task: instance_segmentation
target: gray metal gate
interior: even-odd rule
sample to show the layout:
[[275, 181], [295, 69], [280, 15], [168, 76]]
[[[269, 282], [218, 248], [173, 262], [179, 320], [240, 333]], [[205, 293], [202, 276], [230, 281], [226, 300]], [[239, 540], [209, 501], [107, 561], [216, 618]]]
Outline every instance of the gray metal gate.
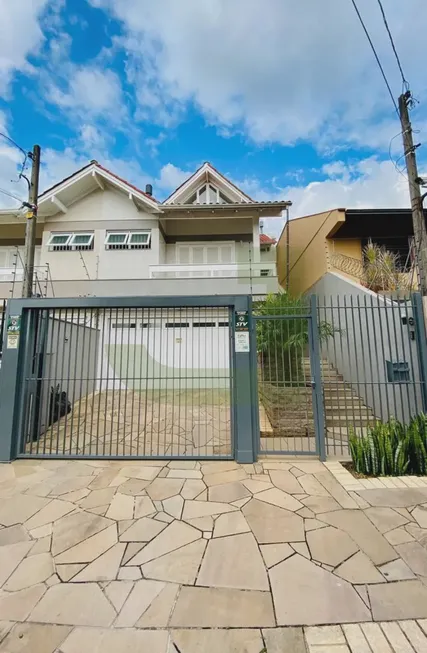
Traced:
[[22, 315], [22, 350], [19, 364], [21, 383], [17, 393], [17, 431], [19, 435], [16, 454], [21, 457], [57, 457], [193, 458], [226, 459], [235, 457], [235, 374], [232, 313], [235, 307], [230, 298], [107, 299], [85, 298], [80, 300], [28, 300]]
[[321, 368], [324, 403], [326, 450], [329, 455], [341, 456], [349, 454], [349, 437], [366, 435], [370, 426], [378, 422], [385, 422], [392, 418], [407, 424], [413, 417], [427, 409], [426, 378], [426, 336], [421, 299], [417, 293], [404, 297], [386, 297], [356, 287], [353, 294], [341, 296], [319, 296], [318, 301], [318, 325], [320, 337]]
[[290, 302], [284, 294], [265, 302], [255, 303], [253, 316], [256, 341], [258, 390], [259, 424], [259, 454], [272, 454], [315, 455], [325, 459], [324, 442], [323, 405], [321, 390], [319, 344], [319, 334], [317, 323], [316, 297], [312, 297], [310, 301]]

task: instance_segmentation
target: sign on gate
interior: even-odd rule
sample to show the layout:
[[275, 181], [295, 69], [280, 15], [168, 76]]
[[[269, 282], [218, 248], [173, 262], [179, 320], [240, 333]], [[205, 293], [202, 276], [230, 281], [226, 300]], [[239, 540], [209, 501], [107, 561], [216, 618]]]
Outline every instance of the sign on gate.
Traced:
[[10, 315], [8, 319], [7, 328], [7, 349], [18, 349], [20, 330], [21, 317], [18, 315], [11, 316]]
[[249, 316], [248, 311], [236, 311], [234, 316], [235, 322], [235, 353], [247, 353], [250, 351], [249, 330]]

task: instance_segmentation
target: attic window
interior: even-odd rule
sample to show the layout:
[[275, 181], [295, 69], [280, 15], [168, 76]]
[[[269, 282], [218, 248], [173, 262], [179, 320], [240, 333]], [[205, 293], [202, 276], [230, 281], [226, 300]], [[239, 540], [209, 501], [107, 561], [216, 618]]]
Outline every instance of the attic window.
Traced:
[[126, 249], [149, 249], [151, 242], [151, 231], [136, 231], [134, 232], [108, 232], [105, 241], [105, 245], [106, 249], [117, 249], [121, 250]]
[[93, 232], [91, 233], [62, 233], [52, 234], [47, 244], [50, 251], [72, 251], [93, 250], [94, 234]]
[[211, 184], [204, 184], [185, 202], [191, 204], [229, 204], [233, 203], [230, 199], [225, 196], [220, 190]]

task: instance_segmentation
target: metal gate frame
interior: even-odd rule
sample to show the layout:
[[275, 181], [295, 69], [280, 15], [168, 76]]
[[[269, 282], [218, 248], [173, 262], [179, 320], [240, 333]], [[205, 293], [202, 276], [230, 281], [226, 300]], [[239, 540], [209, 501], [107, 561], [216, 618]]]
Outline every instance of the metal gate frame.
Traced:
[[[251, 297], [245, 295], [230, 296], [118, 297], [46, 298], [13, 299], [8, 302], [7, 311], [7, 318], [11, 315], [20, 317], [19, 345], [16, 349], [7, 347], [7, 334], [5, 334], [0, 389], [1, 398], [0, 409], [0, 461], [9, 461], [19, 457], [29, 457], [18, 449], [24, 422], [24, 382], [31, 355], [31, 347], [34, 340], [35, 324], [28, 309], [46, 309], [146, 308], [203, 307], [226, 308], [232, 311], [234, 317], [235, 311], [251, 312]], [[253, 417], [251, 358], [251, 351], [235, 352], [235, 326], [232, 318], [230, 326], [230, 376], [232, 380], [231, 393], [231, 427], [232, 455], [227, 457], [242, 463], [254, 462], [256, 454], [254, 445], [255, 439], [255, 423]], [[121, 459], [136, 459], [153, 458], [147, 456], [120, 456]], [[72, 456], [81, 459], [98, 459], [96, 455]], [[182, 456], [175, 456], [176, 459], [198, 459], [198, 457]], [[37, 454], [38, 458], [52, 458], [51, 455]], [[156, 459], [169, 459], [171, 456], [156, 456]]]
[[[318, 456], [321, 461], [326, 461], [325, 423], [323, 391], [322, 384], [320, 356], [320, 341], [318, 325], [318, 304], [316, 295], [311, 295], [307, 308], [309, 312], [303, 314], [267, 315], [257, 316], [250, 312], [251, 322], [251, 329], [252, 371], [254, 394], [253, 394], [256, 429], [257, 434], [255, 448], [257, 455], [261, 454], [272, 455]], [[308, 321], [308, 340], [311, 371], [311, 382], [316, 446], [314, 451], [278, 450], [260, 450], [260, 425], [258, 403], [257, 350], [256, 335], [256, 322], [263, 320], [296, 320], [303, 319]]]

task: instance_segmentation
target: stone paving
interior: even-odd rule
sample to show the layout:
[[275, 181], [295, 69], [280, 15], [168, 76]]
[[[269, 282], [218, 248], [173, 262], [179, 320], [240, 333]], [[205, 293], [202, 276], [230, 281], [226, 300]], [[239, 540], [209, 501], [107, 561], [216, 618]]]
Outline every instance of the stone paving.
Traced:
[[232, 462], [158, 461], [100, 461], [22, 460], [0, 468], [0, 653], [112, 653], [150, 650], [154, 653], [238, 652], [243, 653], [330, 653], [415, 653], [427, 651], [427, 486], [347, 490], [326, 465], [314, 460], [266, 460], [247, 466]]

